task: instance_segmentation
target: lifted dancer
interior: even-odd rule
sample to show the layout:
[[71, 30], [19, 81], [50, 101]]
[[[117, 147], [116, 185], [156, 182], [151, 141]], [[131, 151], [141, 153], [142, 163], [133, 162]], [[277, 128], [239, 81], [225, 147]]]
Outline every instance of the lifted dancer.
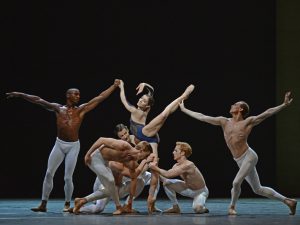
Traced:
[[[156, 155], [155, 161], [158, 161], [158, 144], [159, 142], [158, 133], [168, 117], [179, 107], [179, 103], [184, 100], [187, 99], [194, 88], [194, 85], [188, 86], [182, 95], [169, 104], [160, 114], [153, 119], [147, 124], [146, 123], [147, 116], [154, 102], [153, 95], [149, 94], [144, 94], [139, 100], [136, 107], [128, 103], [125, 94], [124, 86], [124, 82], [121, 80], [119, 85], [120, 89], [120, 97], [123, 104], [127, 110], [131, 113], [130, 122], [131, 125], [130, 128], [131, 133], [140, 141], [146, 141], [150, 143], [153, 149], [153, 153]], [[150, 184], [148, 200], [147, 199], [148, 207], [148, 212], [151, 214], [155, 209], [155, 203], [157, 191], [157, 187], [159, 183], [159, 178], [157, 173], [152, 173], [151, 182]], [[153, 87], [145, 83], [141, 83], [137, 88], [138, 91], [137, 94], [141, 93], [145, 86], [153, 90]]]

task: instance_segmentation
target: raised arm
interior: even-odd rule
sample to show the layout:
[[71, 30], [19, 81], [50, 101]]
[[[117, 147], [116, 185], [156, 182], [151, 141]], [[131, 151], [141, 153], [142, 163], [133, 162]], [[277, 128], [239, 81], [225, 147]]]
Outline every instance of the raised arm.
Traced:
[[285, 95], [284, 100], [282, 104], [272, 108], [267, 109], [267, 110], [260, 114], [256, 116], [252, 116], [247, 118], [246, 121], [247, 121], [254, 126], [255, 126], [262, 122], [263, 121], [267, 118], [279, 112], [283, 109], [290, 105], [293, 100], [291, 97], [291, 92], [287, 92]]
[[141, 83], [137, 86], [136, 91], [137, 89], [137, 94], [135, 95], [138, 95], [143, 92], [143, 91], [145, 87], [148, 91], [148, 94], [153, 95], [154, 91], [154, 89], [150, 84], [146, 83]]
[[120, 92], [120, 97], [121, 101], [127, 110], [132, 113], [136, 110], [136, 107], [132, 106], [134, 105], [129, 104], [126, 98], [125, 93], [124, 87], [124, 83], [121, 79], [120, 81], [120, 86], [119, 84]]
[[10, 93], [6, 93], [8, 99], [11, 98], [17, 98], [15, 97], [21, 98], [32, 103], [39, 105], [46, 109], [50, 111], [59, 112], [60, 104], [55, 103], [51, 103], [43, 99], [38, 96], [26, 94], [27, 93], [17, 92], [8, 92]]
[[221, 126], [226, 120], [226, 118], [224, 117], [213, 117], [205, 115], [201, 113], [192, 111], [186, 108], [185, 108], [183, 100], [180, 104], [180, 107], [181, 111], [190, 116], [194, 118], [203, 122], [209, 123], [209, 124]]
[[112, 85], [107, 89], [99, 94], [99, 95], [92, 99], [88, 102], [81, 105], [79, 107], [81, 111], [81, 113], [85, 114], [86, 113], [92, 110], [99, 104], [102, 102], [112, 94], [115, 89], [119, 86], [121, 80], [115, 79], [114, 84]]

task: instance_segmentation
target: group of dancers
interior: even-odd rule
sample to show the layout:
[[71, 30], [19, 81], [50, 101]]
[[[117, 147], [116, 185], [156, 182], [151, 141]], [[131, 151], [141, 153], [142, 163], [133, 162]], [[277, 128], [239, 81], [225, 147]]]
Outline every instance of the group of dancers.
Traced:
[[[176, 162], [171, 169], [166, 170], [159, 167], [159, 156], [158, 152], [159, 138], [158, 133], [169, 116], [179, 108], [184, 113], [196, 119], [222, 128], [226, 144], [238, 166], [239, 170], [234, 179], [231, 191], [231, 202], [228, 208], [228, 215], [237, 215], [236, 205], [241, 191], [241, 183], [246, 180], [256, 194], [281, 201], [288, 206], [291, 216], [296, 213], [297, 201], [282, 195], [271, 188], [261, 186], [256, 169], [258, 158], [254, 150], [250, 148], [247, 142], [248, 137], [253, 127], [259, 124], [267, 118], [277, 113], [291, 104], [292, 100], [290, 91], [285, 94], [283, 103], [275, 107], [271, 108], [256, 116], [248, 116], [249, 107], [246, 102], [240, 101], [233, 104], [230, 109], [231, 117], [213, 117], [189, 110], [185, 107], [184, 102], [194, 90], [194, 85], [189, 85], [181, 95], [173, 101], [156, 117], [146, 124], [147, 116], [154, 103], [154, 89], [150, 84], [140, 83], [137, 88], [137, 94], [142, 94], [136, 106], [130, 104], [126, 98], [123, 80], [116, 79], [110, 87], [88, 102], [78, 106], [80, 98], [80, 91], [75, 88], [68, 89], [66, 93], [66, 104], [51, 103], [37, 96], [19, 92], [13, 92], [7, 93], [7, 98], [19, 97], [38, 105], [56, 114], [57, 136], [54, 146], [48, 158], [48, 165], [43, 184], [41, 205], [30, 210], [37, 212], [47, 212], [47, 203], [53, 187], [53, 178], [58, 167], [65, 161], [64, 185], [65, 201], [63, 211], [77, 214], [84, 213], [99, 213], [103, 211], [107, 203], [112, 199], [117, 209], [112, 214], [117, 215], [136, 212], [133, 206], [134, 199], [142, 192], [144, 186], [149, 185], [149, 192], [147, 200], [147, 206], [149, 214], [160, 211], [155, 204], [161, 182], [166, 194], [172, 203], [171, 207], [163, 212], [176, 214], [181, 213], [176, 193], [193, 199], [192, 207], [195, 213], [208, 213], [206, 202], [209, 192], [202, 174], [195, 164], [188, 159], [192, 153], [192, 148], [188, 143], [177, 141], [172, 154]], [[71, 207], [71, 201], [74, 188], [72, 178], [80, 149], [79, 130], [86, 113], [92, 110], [111, 95], [119, 87], [121, 101], [131, 115], [129, 130], [125, 124], [116, 124], [115, 133], [118, 139], [112, 138], [100, 137], [90, 148], [86, 153], [84, 159], [85, 163], [96, 175], [94, 186], [94, 192], [84, 197], [74, 199], [74, 207]], [[125, 204], [121, 205], [120, 198], [127, 197]]]

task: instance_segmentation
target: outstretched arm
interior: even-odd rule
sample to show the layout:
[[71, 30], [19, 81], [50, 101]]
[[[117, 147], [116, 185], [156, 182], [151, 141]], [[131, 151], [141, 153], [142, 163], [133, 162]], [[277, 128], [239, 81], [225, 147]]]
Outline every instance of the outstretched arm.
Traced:
[[124, 83], [121, 79], [120, 81], [120, 86], [119, 84], [120, 92], [120, 97], [121, 101], [127, 110], [132, 113], [136, 110], [136, 107], [132, 106], [134, 105], [129, 104], [126, 98], [125, 93], [124, 87]]
[[203, 122], [209, 123], [209, 124], [221, 126], [226, 120], [226, 118], [224, 117], [215, 117], [207, 116], [201, 113], [192, 111], [186, 108], [185, 108], [183, 100], [180, 104], [180, 107], [181, 111], [190, 116], [194, 118]]
[[285, 95], [283, 103], [281, 105], [271, 108], [268, 109], [264, 112], [256, 116], [249, 117], [245, 120], [247, 120], [254, 126], [258, 125], [260, 123], [267, 118], [277, 113], [283, 109], [290, 105], [293, 100], [291, 97], [291, 92], [287, 92]]
[[116, 79], [115, 78], [114, 84], [109, 87], [109, 88], [102, 92], [96, 97], [92, 99], [87, 103], [85, 103], [79, 106], [81, 113], [85, 114], [93, 109], [99, 104], [105, 100], [105, 99], [109, 97], [118, 86], [120, 84], [120, 80]]
[[8, 99], [11, 98], [18, 97], [26, 100], [32, 103], [40, 105], [44, 108], [50, 111], [59, 112], [59, 109], [60, 105], [56, 103], [51, 103], [43, 99], [38, 96], [26, 94], [27, 93], [17, 92], [9, 92], [11, 93], [6, 93]]

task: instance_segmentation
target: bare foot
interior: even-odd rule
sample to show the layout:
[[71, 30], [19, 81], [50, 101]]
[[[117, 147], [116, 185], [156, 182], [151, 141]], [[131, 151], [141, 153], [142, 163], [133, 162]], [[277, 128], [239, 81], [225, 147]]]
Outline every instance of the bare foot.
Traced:
[[235, 206], [230, 206], [228, 210], [228, 215], [237, 215], [237, 213], [235, 209]]
[[46, 200], [42, 200], [41, 204], [37, 207], [35, 208], [31, 208], [32, 211], [37, 212], [47, 212], [47, 207], [46, 209], [47, 201]]
[[73, 212], [75, 214], [79, 214], [80, 212], [80, 208], [87, 202], [86, 199], [82, 198], [75, 198]]
[[73, 213], [74, 208], [72, 207], [71, 206], [68, 210], [69, 213]]
[[117, 206], [116, 209], [117, 210], [113, 212], [113, 215], [122, 215], [120, 214], [124, 213], [124, 211], [122, 207], [121, 206]]
[[289, 207], [290, 211], [289, 215], [290, 214], [291, 215], [295, 215], [296, 211], [297, 201], [294, 199], [290, 199], [288, 198], [284, 200], [284, 203]]
[[194, 212], [200, 214], [209, 213], [209, 210], [204, 206], [199, 205], [194, 208]]
[[132, 207], [132, 206], [125, 204], [124, 205], [122, 209], [123, 212], [126, 213], [139, 213], [139, 211], [133, 208]]
[[31, 208], [32, 211], [37, 212], [47, 212], [47, 208], [41, 205], [35, 208]]
[[65, 202], [64, 209], [63, 207], [63, 212], [68, 212], [70, 207], [70, 202]]
[[179, 214], [181, 213], [180, 209], [178, 205], [172, 205], [174, 206], [164, 211], [163, 213], [166, 213]]
[[182, 95], [182, 100], [186, 100], [194, 89], [196, 87], [192, 84], [188, 86], [185, 91]]

